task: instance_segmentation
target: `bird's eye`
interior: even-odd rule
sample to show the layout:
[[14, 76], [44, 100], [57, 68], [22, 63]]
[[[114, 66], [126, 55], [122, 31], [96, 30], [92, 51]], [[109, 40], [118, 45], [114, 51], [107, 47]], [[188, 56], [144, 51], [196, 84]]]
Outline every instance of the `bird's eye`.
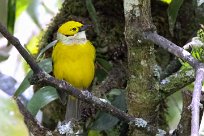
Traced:
[[76, 28], [72, 28], [72, 31], [76, 31]]

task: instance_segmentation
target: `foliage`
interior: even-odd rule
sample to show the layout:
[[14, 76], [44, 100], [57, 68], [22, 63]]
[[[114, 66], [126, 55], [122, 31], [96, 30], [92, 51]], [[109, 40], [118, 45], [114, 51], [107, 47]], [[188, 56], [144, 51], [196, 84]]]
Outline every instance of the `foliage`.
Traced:
[[170, 4], [172, 1], [173, 0], [161, 0], [162, 2]]
[[14, 29], [15, 21], [17, 17], [19, 17], [22, 12], [27, 9], [28, 5], [33, 1], [31, 0], [8, 0], [8, 3], [7, 8], [8, 6], [7, 10], [8, 8], [7, 21], [7, 26], [10, 33], [13, 33]]
[[[30, 85], [29, 78], [31, 78], [32, 74], [34, 73], [32, 72], [34, 71], [30, 70], [24, 79], [21, 83], [17, 90], [16, 91], [14, 95], [14, 96], [18, 96], [24, 92], [25, 90], [26, 92], [26, 90]], [[48, 73], [52, 71], [52, 63], [51, 59], [47, 58], [49, 59], [42, 60], [44, 61], [39, 62], [39, 66], [45, 71]]]
[[15, 13], [16, 13], [16, 17], [19, 17], [23, 11], [25, 11], [30, 4], [33, 0], [16, 0], [16, 9], [17, 9]]
[[16, 15], [15, 17], [16, 7], [16, 0], [9, 0], [8, 3], [8, 10], [9, 8], [8, 12], [7, 21], [7, 25], [9, 32], [13, 34], [14, 29], [15, 19]]
[[30, 111], [33, 116], [35, 116], [40, 109], [45, 106], [49, 103], [57, 99], [58, 97], [58, 95], [55, 88], [48, 86], [44, 86], [46, 87], [41, 88], [37, 91], [29, 102], [27, 106], [28, 110]]
[[[118, 125], [119, 119], [115, 117], [114, 117], [111, 115], [107, 113], [103, 112], [99, 112], [97, 117], [96, 119], [91, 126], [91, 132], [91, 133], [96, 132], [97, 131], [94, 131], [92, 132], [92, 130], [103, 131], [107, 131], [107, 132], [115, 130], [116, 131], [118, 130], [113, 128], [117, 123]], [[124, 90], [118, 89], [112, 89], [108, 95], [107, 94], [108, 100], [109, 101], [110, 101], [112, 105], [118, 108], [123, 111], [126, 111], [127, 109], [126, 103]]]
[[166, 100], [168, 108], [167, 109], [166, 116], [166, 120], [171, 130], [177, 129], [176, 128], [176, 127], [179, 122], [181, 117], [182, 107], [182, 94], [181, 92], [177, 92], [167, 98]]
[[172, 0], [172, 1], [169, 6], [168, 9], [168, 17], [169, 25], [169, 29], [172, 35], [173, 35], [173, 32], [177, 16], [178, 16], [178, 12], [183, 2], [183, 0]]
[[44, 48], [41, 49], [37, 56], [37, 60], [40, 59], [45, 52], [52, 47], [57, 43], [57, 40], [54, 41], [50, 43]]
[[92, 2], [92, 0], [86, 0], [86, 3], [87, 9], [91, 18], [92, 18], [92, 20], [95, 26], [94, 29], [95, 27], [95, 32], [99, 35], [100, 34], [99, 27], [98, 18], [97, 17], [95, 8]]
[[8, 59], [9, 56], [8, 53], [4, 52], [5, 51], [0, 51], [0, 62], [1, 62]]
[[31, 54], [34, 56], [36, 56], [38, 54], [39, 50], [38, 43], [39, 45], [39, 39], [41, 38], [42, 34], [41, 32], [39, 35], [35, 36], [32, 37], [26, 46], [26, 48], [29, 52]]
[[1, 121], [0, 126], [0, 131], [2, 136], [29, 136], [28, 130], [25, 124], [24, 123], [23, 117], [19, 111], [18, 107], [15, 101], [11, 98], [5, 97], [1, 95], [0, 96], [0, 117]]

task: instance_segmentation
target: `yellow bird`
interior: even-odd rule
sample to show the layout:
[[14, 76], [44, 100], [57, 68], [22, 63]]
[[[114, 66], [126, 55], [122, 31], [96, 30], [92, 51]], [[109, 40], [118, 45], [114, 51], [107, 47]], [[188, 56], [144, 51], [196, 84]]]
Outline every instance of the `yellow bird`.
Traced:
[[[82, 23], [74, 21], [68, 21], [60, 26], [57, 32], [57, 39], [58, 41], [53, 49], [52, 55], [53, 65], [53, 70], [54, 76], [58, 79], [67, 81], [69, 83], [75, 87], [81, 90], [83, 90], [87, 89], [90, 85], [94, 77], [95, 69], [94, 60], [95, 62], [95, 49], [91, 42], [87, 40], [85, 32], [86, 28], [90, 25], [83, 25]], [[79, 100], [72, 96], [68, 96], [68, 98], [67, 109], [65, 118], [68, 122], [69, 121], [73, 119], [79, 119], [80, 117], [79, 104]]]

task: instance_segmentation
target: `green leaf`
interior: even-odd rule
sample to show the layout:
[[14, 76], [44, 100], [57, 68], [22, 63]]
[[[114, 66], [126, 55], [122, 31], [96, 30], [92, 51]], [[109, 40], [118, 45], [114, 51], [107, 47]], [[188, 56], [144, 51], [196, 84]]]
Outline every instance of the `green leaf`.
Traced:
[[37, 61], [41, 56], [41, 55], [45, 53], [45, 51], [46, 51], [52, 47], [55, 46], [56, 42], [57, 44], [57, 40], [54, 41], [50, 43], [44, 48], [41, 50], [37, 57]]
[[25, 78], [23, 80], [18, 88], [14, 94], [15, 97], [16, 95], [16, 97], [23, 93], [30, 85], [30, 83], [28, 79], [31, 78], [32, 74], [33, 76], [33, 71], [29, 71]]
[[47, 87], [40, 88], [34, 95], [29, 102], [27, 106], [28, 110], [30, 111], [33, 116], [35, 116], [40, 109], [49, 103], [57, 99], [58, 97], [58, 95], [56, 89], [50, 86], [45, 86]]
[[24, 122], [24, 121], [23, 117], [19, 111], [18, 107], [16, 103], [12, 98], [1, 95], [0, 96], [0, 123], [0, 135], [3, 136], [29, 136], [29, 133], [27, 128]]
[[96, 69], [95, 73], [95, 77], [96, 77], [98, 82], [101, 82], [106, 78], [107, 74], [103, 69], [98, 69], [100, 68]]
[[51, 58], [47, 58], [45, 59], [40, 62], [39, 63], [40, 68], [42, 68], [45, 72], [50, 73], [52, 70], [52, 59]]
[[160, 0], [165, 3], [170, 4], [172, 0]]
[[177, 91], [177, 92], [173, 94], [165, 99], [167, 107], [165, 114], [164, 114], [166, 118], [166, 122], [170, 128], [170, 129], [174, 130], [172, 129], [176, 129], [176, 127], [179, 122], [181, 118], [182, 109], [183, 105], [182, 94], [180, 91]]
[[102, 134], [100, 134], [100, 131], [92, 130], [91, 130], [88, 132], [88, 136], [102, 136]]
[[204, 42], [204, 28], [203, 30], [202, 28], [198, 30], [197, 33], [197, 37], [199, 37], [199, 39], [203, 44]]
[[[30, 70], [20, 85], [16, 91], [14, 95], [15, 96], [17, 97], [18, 96], [24, 92], [30, 85], [29, 78], [31, 78], [32, 74], [33, 76], [33, 72], [34, 71]], [[38, 64], [45, 72], [50, 73], [52, 70], [52, 60], [50, 58], [46, 58], [48, 59], [45, 59], [38, 63]]]
[[183, 2], [183, 0], [172, 0], [172, 1], [169, 6], [168, 9], [168, 14], [169, 28], [171, 34], [173, 35], [173, 31], [176, 20], [178, 13], [179, 10]]
[[106, 77], [109, 71], [111, 70], [112, 66], [108, 61], [102, 58], [97, 57], [96, 60], [97, 63], [96, 64], [100, 67], [96, 69], [95, 76], [97, 77], [97, 81], [99, 82], [103, 81]]
[[112, 67], [112, 65], [106, 60], [102, 58], [96, 58], [96, 60], [105, 70], [110, 71]]
[[202, 62], [204, 62], [204, 51], [203, 47], [193, 47], [191, 52], [192, 56]]
[[121, 95], [121, 93], [122, 93], [120, 89], [112, 89], [109, 93], [108, 95], [112, 96], [115, 95]]
[[7, 52], [1, 51], [0, 52], [0, 62], [1, 62], [8, 59], [9, 55]]
[[39, 48], [38, 44], [39, 46], [39, 41], [42, 37], [42, 33], [44, 32], [40, 32], [38, 35], [32, 36], [32, 37], [29, 41], [26, 46], [26, 48], [30, 54], [31, 54], [36, 57], [39, 52]]
[[114, 91], [115, 93], [116, 90], [120, 91], [120, 95], [116, 94], [115, 97], [115, 98], [111, 103], [112, 105], [123, 111], [126, 111], [127, 110], [127, 106], [126, 103], [124, 90], [120, 89], [112, 89], [111, 91], [110, 94], [114, 94], [112, 93], [111, 92]]
[[8, 0], [8, 11], [7, 15], [8, 13], [7, 18], [7, 27], [9, 32], [13, 34], [15, 21], [16, 7], [16, 0]]
[[94, 23], [95, 27], [94, 26], [95, 31], [97, 34], [98, 36], [100, 34], [99, 27], [98, 19], [97, 16], [95, 8], [93, 4], [92, 0], [86, 0], [86, 6], [88, 11], [91, 18]]
[[93, 123], [93, 124], [91, 128], [92, 129], [102, 131], [102, 130], [106, 130], [110, 129], [118, 123], [119, 119], [118, 119], [115, 117], [109, 114], [104, 112], [100, 112], [98, 116], [100, 117]]
[[32, 1], [33, 0], [17, 0], [16, 3], [16, 17], [18, 17], [22, 12], [26, 10], [29, 5]]
[[[98, 116], [98, 117], [95, 122], [93, 122], [91, 129], [102, 131], [103, 130], [110, 130], [112, 128], [118, 123], [119, 119], [109, 114], [104, 112], [100, 112]], [[112, 102], [110, 103], [114, 106], [118, 108], [123, 111], [126, 111], [127, 108], [125, 99], [125, 95], [123, 90], [117, 89], [117, 90], [121, 92], [120, 93], [120, 95], [118, 95], [119, 93], [116, 93], [115, 97]], [[115, 94], [116, 90], [116, 89], [114, 89], [114, 93], [111, 93], [112, 95]]]

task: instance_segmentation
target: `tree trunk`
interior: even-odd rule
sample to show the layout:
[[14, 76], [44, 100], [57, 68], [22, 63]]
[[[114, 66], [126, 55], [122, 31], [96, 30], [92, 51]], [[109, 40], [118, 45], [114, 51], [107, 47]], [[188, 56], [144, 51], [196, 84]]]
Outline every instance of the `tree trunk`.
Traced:
[[[157, 67], [156, 60], [155, 62], [154, 46], [153, 44], [145, 40], [141, 37], [141, 33], [147, 30], [154, 28], [151, 24], [150, 4], [150, 0], [142, 1], [144, 0], [124, 0], [125, 25], [125, 34], [126, 42], [128, 49], [128, 65], [129, 77], [127, 89], [127, 95], [128, 113], [135, 116], [135, 117], [139, 117], [144, 119], [154, 126], [157, 127], [159, 122], [158, 117], [158, 112], [157, 107], [160, 99], [159, 94], [157, 87], [158, 83], [156, 78], [159, 74]], [[130, 128], [129, 135], [136, 136], [142, 136], [151, 135], [145, 133], [138, 129]]]

